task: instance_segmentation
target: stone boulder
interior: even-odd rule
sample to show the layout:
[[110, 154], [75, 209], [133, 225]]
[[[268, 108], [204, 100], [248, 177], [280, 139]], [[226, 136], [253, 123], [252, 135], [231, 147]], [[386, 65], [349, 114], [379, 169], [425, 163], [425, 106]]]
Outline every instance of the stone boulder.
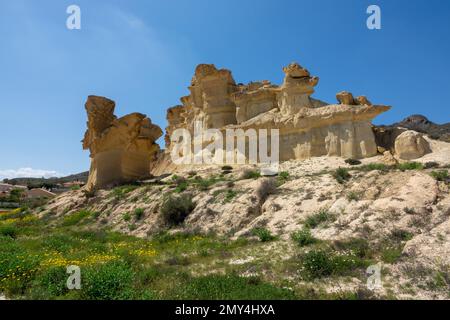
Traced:
[[89, 96], [85, 106], [88, 116], [87, 129], [83, 141], [83, 149], [90, 149], [91, 164], [88, 181], [86, 187], [89, 191], [120, 183], [128, 182], [147, 177], [149, 175], [151, 163], [155, 161], [159, 151], [159, 147], [155, 142], [162, 134], [162, 130], [151, 122], [149, 118], [139, 113], [132, 113], [118, 119], [114, 114], [115, 102], [106, 98], [95, 96]]
[[412, 130], [408, 130], [400, 134], [395, 140], [395, 152], [398, 157], [403, 160], [411, 160], [419, 158], [426, 154], [431, 152], [429, 143], [424, 139], [422, 134]]

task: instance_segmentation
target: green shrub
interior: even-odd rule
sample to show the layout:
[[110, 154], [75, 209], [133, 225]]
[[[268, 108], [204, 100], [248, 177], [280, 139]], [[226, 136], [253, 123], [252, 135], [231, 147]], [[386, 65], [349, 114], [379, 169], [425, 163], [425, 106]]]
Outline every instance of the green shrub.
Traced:
[[50, 299], [62, 296], [68, 293], [67, 283], [68, 275], [65, 267], [50, 267], [49, 269], [45, 270], [37, 276], [33, 283], [33, 289], [32, 295], [37, 299]]
[[408, 241], [412, 239], [413, 237], [413, 235], [409, 232], [405, 230], [401, 229], [393, 229], [391, 233], [391, 238], [392, 236], [393, 240], [400, 241]]
[[358, 268], [366, 266], [366, 262], [352, 255], [336, 255], [324, 250], [312, 250], [305, 254], [302, 259], [302, 265], [305, 277], [309, 279], [321, 278], [333, 275], [346, 275]]
[[346, 163], [350, 165], [360, 165], [361, 163], [362, 162], [356, 159], [346, 159], [345, 162]]
[[285, 171], [283, 171], [279, 173], [278, 176], [280, 179], [284, 180], [288, 180], [290, 176], [289, 172]]
[[372, 252], [370, 248], [370, 246], [367, 240], [362, 238], [350, 238], [352, 239], [342, 240], [338, 240], [334, 241], [332, 245], [335, 250], [342, 251], [350, 251], [355, 255], [360, 258], [369, 258], [372, 256]]
[[316, 243], [318, 240], [312, 236], [312, 235], [309, 229], [305, 228], [304, 229], [297, 231], [292, 234], [291, 235], [292, 240], [296, 243], [301, 247], [310, 245]]
[[134, 211], [134, 215], [136, 220], [141, 220], [143, 217], [145, 212], [144, 209], [140, 208], [136, 208]]
[[416, 162], [404, 162], [406, 163], [397, 164], [397, 169], [402, 170], [400, 171], [413, 170], [421, 170], [424, 168], [423, 164]]
[[9, 237], [15, 239], [17, 235], [18, 231], [17, 227], [15, 225], [11, 224], [6, 224], [4, 225], [0, 225], [0, 235], [3, 236]]
[[397, 262], [400, 258], [402, 256], [403, 246], [399, 245], [390, 245], [382, 248], [381, 253], [381, 258], [383, 262], [392, 264], [393, 263]]
[[127, 212], [128, 213], [123, 214], [123, 220], [127, 222], [131, 220], [131, 215]]
[[438, 181], [446, 181], [450, 179], [449, 175], [447, 170], [441, 170], [437, 171], [432, 171], [430, 175]]
[[318, 212], [307, 217], [305, 221], [305, 226], [308, 228], [314, 229], [315, 228], [321, 224], [328, 221], [334, 220], [334, 215], [330, 214], [327, 210], [323, 209]]
[[162, 218], [167, 225], [172, 226], [176, 226], [181, 224], [193, 210], [195, 208], [195, 204], [193, 203], [191, 195], [181, 195], [177, 197], [170, 195], [163, 203], [161, 209]]
[[82, 295], [85, 300], [119, 300], [130, 299], [132, 296], [132, 287], [131, 287], [134, 274], [131, 268], [125, 263], [115, 261], [117, 262], [111, 262], [93, 267], [86, 268], [82, 275]]
[[261, 173], [259, 171], [247, 169], [245, 170], [244, 170], [241, 176], [241, 179], [257, 179], [261, 177]]
[[308, 278], [314, 279], [331, 275], [333, 272], [333, 263], [328, 252], [322, 251], [312, 250], [314, 251], [310, 251], [303, 256], [302, 263], [303, 268]]
[[56, 251], [62, 253], [67, 252], [71, 249], [81, 245], [81, 243], [72, 236], [71, 236], [67, 234], [61, 234], [55, 233], [57, 234], [51, 234], [47, 236], [44, 238], [42, 243], [43, 247], [49, 250]]
[[238, 193], [236, 191], [228, 189], [226, 192], [224, 200], [224, 203], [228, 203], [231, 202], [232, 199], [237, 196]]
[[70, 188], [72, 191], [80, 190], [82, 188], [78, 185], [75, 185]]
[[117, 200], [121, 200], [125, 198], [127, 194], [133, 191], [139, 187], [136, 185], [123, 185], [125, 186], [120, 186], [113, 189], [110, 195], [116, 199]]
[[351, 176], [347, 169], [345, 168], [341, 168], [336, 169], [332, 176], [337, 180], [337, 182], [341, 184], [345, 183], [345, 181], [349, 180]]
[[206, 179], [200, 177], [196, 177], [192, 182], [194, 184], [198, 187], [199, 190], [204, 191], [208, 190], [211, 186], [220, 181], [222, 181], [225, 179], [218, 177], [212, 176]]
[[91, 213], [93, 212], [86, 210], [82, 210], [75, 213], [73, 213], [64, 217], [62, 224], [64, 226], [71, 226], [75, 225], [79, 223], [83, 220], [93, 214]]
[[265, 228], [256, 228], [252, 230], [252, 234], [260, 239], [261, 242], [268, 242], [276, 239], [276, 237], [272, 235], [270, 231]]

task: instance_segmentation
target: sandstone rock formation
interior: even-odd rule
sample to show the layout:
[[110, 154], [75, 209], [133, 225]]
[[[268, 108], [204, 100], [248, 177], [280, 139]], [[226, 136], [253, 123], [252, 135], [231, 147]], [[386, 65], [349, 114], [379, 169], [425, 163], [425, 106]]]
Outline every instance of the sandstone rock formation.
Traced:
[[[279, 129], [280, 138], [280, 160], [303, 159], [322, 155], [361, 158], [377, 155], [377, 148], [371, 126], [371, 120], [377, 115], [391, 108], [383, 105], [373, 105], [363, 96], [354, 99], [352, 94], [344, 92], [337, 95], [341, 104], [328, 104], [311, 97], [319, 79], [310, 75], [309, 71], [295, 62], [282, 69], [286, 76], [281, 86], [273, 85], [268, 81], [252, 82], [246, 85], [235, 83], [230, 71], [216, 69], [214, 65], [199, 65], [196, 69], [190, 88], [191, 95], [181, 98], [182, 106], [169, 109], [167, 117], [169, 122], [168, 135], [176, 128], [184, 128], [193, 131], [195, 121], [202, 123], [204, 128], [215, 128], [223, 131], [227, 129], [269, 129]], [[167, 152], [171, 151], [172, 146], [167, 136], [166, 141]]]
[[372, 105], [372, 103], [364, 96], [359, 96], [355, 98], [353, 96], [350, 92], [344, 91], [342, 91], [336, 95], [336, 97], [340, 104], [349, 105]]
[[85, 106], [88, 116], [87, 129], [83, 141], [83, 149], [90, 149], [91, 164], [87, 187], [88, 191], [109, 185], [134, 180], [148, 176], [150, 171], [150, 166], [159, 152], [159, 147], [155, 142], [162, 134], [161, 129], [152, 123], [145, 115], [138, 113], [133, 113], [118, 119], [114, 114], [115, 102], [106, 98], [95, 96], [89, 96]]
[[422, 134], [412, 130], [408, 130], [400, 134], [395, 140], [395, 152], [401, 160], [411, 160], [419, 158], [430, 152], [430, 147], [428, 142], [423, 138]]

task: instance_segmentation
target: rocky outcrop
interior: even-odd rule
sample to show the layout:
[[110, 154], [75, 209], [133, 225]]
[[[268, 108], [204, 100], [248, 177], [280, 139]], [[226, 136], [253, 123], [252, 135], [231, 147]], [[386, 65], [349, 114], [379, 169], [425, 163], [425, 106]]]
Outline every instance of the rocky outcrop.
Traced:
[[396, 138], [395, 143], [395, 152], [398, 157], [403, 160], [411, 160], [419, 158], [430, 152], [431, 152], [429, 143], [423, 138], [422, 134], [411, 130], [409, 130], [402, 133]]
[[353, 97], [352, 93], [346, 91], [342, 91], [336, 95], [336, 97], [340, 104], [349, 105], [372, 105], [372, 103], [364, 96], [359, 96], [355, 98]]
[[392, 125], [392, 127], [400, 127], [405, 128], [426, 134], [431, 138], [435, 140], [440, 140], [446, 142], [450, 142], [450, 123], [441, 124], [437, 124], [432, 122], [422, 115], [412, 115], [399, 122]]
[[[283, 68], [285, 75], [283, 83], [280, 87], [267, 81], [253, 82], [246, 85], [235, 83], [230, 71], [223, 69], [219, 70], [213, 65], [199, 65], [196, 69], [190, 88], [191, 95], [181, 98], [183, 106], [168, 110], [169, 132], [176, 128], [184, 128], [192, 132], [195, 120], [201, 122], [204, 128], [215, 128], [223, 131], [227, 129], [269, 129], [279, 129], [280, 160], [301, 159], [323, 155], [362, 158], [377, 155], [377, 147], [371, 127], [371, 120], [379, 114], [390, 109], [388, 106], [371, 104], [366, 97], [361, 96], [354, 99], [352, 93], [342, 92], [337, 95], [340, 104], [329, 104], [311, 97], [320, 78], [309, 75], [309, 71], [295, 62]], [[167, 153], [173, 148], [170, 142], [166, 139]]]
[[143, 178], [149, 175], [151, 163], [156, 160], [156, 156], [159, 152], [159, 147], [155, 142], [162, 134], [161, 129], [152, 123], [150, 119], [141, 113], [134, 113], [118, 118], [114, 115], [115, 102], [106, 98], [95, 96], [89, 96], [85, 106], [88, 116], [87, 129], [83, 141], [83, 149], [90, 149], [91, 165], [86, 189], [91, 190], [104, 187], [109, 185]]

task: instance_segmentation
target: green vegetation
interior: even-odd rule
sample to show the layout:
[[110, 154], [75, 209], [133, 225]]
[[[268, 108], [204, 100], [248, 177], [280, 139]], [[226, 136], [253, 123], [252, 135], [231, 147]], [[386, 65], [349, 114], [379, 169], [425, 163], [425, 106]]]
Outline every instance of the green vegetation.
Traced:
[[336, 179], [338, 183], [343, 184], [350, 179], [351, 175], [350, 174], [346, 168], [341, 168], [341, 167], [337, 169], [336, 169], [334, 173], [333, 172], [333, 177]]
[[283, 171], [278, 174], [278, 180], [280, 185], [283, 184], [289, 180], [290, 176], [290, 175], [287, 171]]
[[232, 199], [236, 197], [238, 193], [236, 191], [228, 189], [225, 194], [224, 203], [228, 203], [232, 201]]
[[255, 170], [245, 169], [242, 174], [241, 179], [257, 179], [261, 177], [261, 173], [259, 171]]
[[78, 224], [83, 220], [87, 218], [93, 214], [91, 211], [86, 210], [82, 210], [68, 215], [66, 215], [63, 219], [63, 223], [62, 221], [63, 226], [72, 226]]
[[438, 181], [448, 181], [450, 178], [449, 174], [447, 170], [441, 170], [437, 171], [432, 171], [430, 175]]
[[[14, 230], [14, 237], [0, 233], [0, 291], [11, 298], [40, 299], [199, 299], [207, 297], [211, 299], [292, 299], [296, 297], [292, 290], [283, 289], [281, 284], [277, 285], [266, 282], [259, 278], [244, 278], [232, 272], [222, 275], [193, 276], [188, 271], [179, 268], [187, 268], [193, 263], [207, 263], [212, 259], [222, 260], [223, 256], [249, 245], [248, 241], [239, 239], [235, 241], [209, 236], [182, 233], [174, 234], [162, 233], [150, 240], [141, 239], [105, 230], [80, 229], [78, 225], [66, 225], [59, 223], [62, 218], [54, 216], [43, 219], [38, 219], [27, 211], [22, 213], [18, 212], [0, 214], [0, 230]], [[82, 274], [82, 290], [68, 290], [66, 286], [67, 277], [66, 268], [70, 265], [80, 266]]]
[[353, 255], [342, 254], [338, 254], [324, 250], [311, 250], [301, 257], [302, 270], [306, 279], [313, 279], [331, 276], [334, 275], [347, 275], [360, 268], [367, 266], [368, 262]]
[[145, 213], [144, 209], [140, 208], [136, 208], [134, 211], [134, 216], [136, 220], [141, 220], [143, 217]]
[[400, 171], [415, 170], [420, 170], [424, 169], [424, 168], [423, 164], [416, 162], [406, 162], [397, 165], [397, 169], [402, 170]]
[[169, 226], [175, 226], [179, 225], [184, 222], [187, 217], [192, 211], [195, 207], [195, 205], [192, 201], [192, 195], [184, 194], [177, 197], [171, 195], [166, 199], [162, 205], [161, 210], [161, 214], [164, 222]]
[[224, 300], [235, 299], [252, 299], [256, 300], [279, 299], [295, 299], [295, 294], [290, 290], [276, 287], [270, 284], [262, 282], [258, 277], [251, 277], [245, 278], [234, 274], [228, 275], [211, 275], [199, 277], [194, 279], [185, 286], [175, 291], [177, 298], [190, 300], [195, 299], [213, 300], [218, 299]]
[[267, 242], [275, 240], [277, 238], [273, 235], [272, 235], [270, 231], [265, 228], [256, 228], [252, 230], [252, 233], [253, 235], [258, 237], [261, 242]]
[[127, 194], [133, 191], [139, 187], [136, 185], [123, 185], [125, 186], [121, 186], [114, 188], [110, 194], [116, 201], [122, 200], [122, 199], [126, 198]]
[[300, 246], [302, 247], [310, 245], [318, 242], [318, 240], [312, 236], [311, 232], [309, 229], [305, 228], [304, 229], [297, 231], [292, 234], [291, 235], [291, 239]]
[[334, 215], [330, 214], [327, 210], [323, 209], [318, 212], [307, 217], [304, 223], [307, 228], [313, 229], [317, 227], [321, 224], [329, 221], [333, 221], [335, 219]]
[[215, 184], [221, 181], [226, 181], [226, 179], [222, 177], [218, 176], [211, 176], [205, 179], [201, 177], [197, 176], [193, 178], [195, 179], [190, 180], [189, 182], [196, 186], [200, 191], [205, 191]]

